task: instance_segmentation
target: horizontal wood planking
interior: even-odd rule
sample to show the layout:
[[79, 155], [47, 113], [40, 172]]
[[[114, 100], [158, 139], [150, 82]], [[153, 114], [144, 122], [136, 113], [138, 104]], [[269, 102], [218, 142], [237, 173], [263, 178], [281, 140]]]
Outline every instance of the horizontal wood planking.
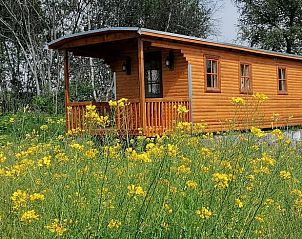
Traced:
[[[240, 62], [249, 62], [252, 66], [252, 77], [253, 91], [266, 94], [269, 98], [259, 109], [263, 116], [258, 118], [262, 127], [271, 127], [272, 117], [273, 114], [280, 114], [279, 121], [274, 125], [297, 125], [302, 124], [302, 108], [300, 103], [302, 100], [302, 63], [282, 60], [282, 61], [270, 58], [264, 58], [253, 56], [242, 56], [238, 53], [221, 51], [214, 50], [210, 52], [207, 48], [202, 54], [185, 55], [188, 60], [192, 65], [193, 73], [193, 110], [194, 120], [204, 120], [208, 125], [208, 129], [212, 131], [220, 130], [224, 128], [223, 124], [227, 125], [226, 121], [232, 118], [236, 108], [230, 102], [232, 97], [246, 97], [240, 93], [239, 82], [239, 66]], [[204, 54], [210, 54], [219, 56], [220, 60], [221, 93], [204, 93], [204, 87], [205, 82], [204, 75], [204, 66]], [[277, 65], [282, 65], [287, 67], [288, 81], [288, 95], [277, 95]], [[245, 117], [252, 117], [250, 114]]]
[[[119, 58], [109, 63], [112, 70], [116, 72], [116, 81], [117, 86], [116, 91], [117, 95], [117, 99], [123, 98], [134, 99], [139, 97], [138, 67], [137, 54], [137, 49], [131, 49], [129, 50], [120, 52]], [[188, 89], [187, 62], [183, 55], [180, 51], [174, 51], [174, 70], [169, 70], [169, 68], [165, 66], [165, 61], [169, 53], [169, 49], [156, 48], [152, 48], [153, 52], [155, 50], [162, 52], [162, 69], [163, 91], [163, 98], [176, 98], [174, 99], [184, 98], [188, 97]], [[131, 58], [131, 74], [129, 75], [122, 71], [122, 65], [125, 60], [127, 56]]]
[[[192, 75], [193, 97], [192, 106], [193, 114], [193, 118], [195, 122], [202, 120], [208, 124], [208, 130], [212, 131], [221, 130], [222, 128], [226, 129], [224, 125], [227, 119], [232, 119], [236, 107], [230, 103], [232, 97], [247, 97], [240, 93], [239, 82], [239, 70], [240, 62], [249, 62], [252, 66], [252, 76], [253, 92], [260, 92], [265, 94], [269, 97], [268, 101], [263, 104], [259, 110], [264, 114], [264, 119], [262, 119], [262, 127], [271, 127], [271, 118], [274, 113], [279, 114], [281, 123], [277, 121], [275, 125], [297, 125], [302, 124], [302, 62], [276, 58], [269, 56], [257, 56], [253, 54], [231, 51], [192, 46], [191, 48], [186, 44], [182, 44], [171, 42], [165, 42], [156, 40], [152, 40], [154, 45], [169, 48], [169, 46], [174, 49], [180, 49], [186, 59], [192, 66]], [[210, 55], [219, 57], [220, 61], [221, 93], [205, 93], [205, 76], [204, 55]], [[277, 67], [280, 65], [287, 68], [288, 80], [288, 95], [277, 95]]]

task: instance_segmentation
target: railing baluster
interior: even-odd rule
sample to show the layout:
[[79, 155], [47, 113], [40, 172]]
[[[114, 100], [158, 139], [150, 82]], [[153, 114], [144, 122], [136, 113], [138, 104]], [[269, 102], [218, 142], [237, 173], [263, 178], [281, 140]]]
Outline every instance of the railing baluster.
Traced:
[[[164, 99], [146, 99], [145, 105], [146, 115], [146, 126], [144, 134], [147, 136], [155, 136], [155, 134], [162, 134], [173, 129], [178, 118], [177, 108], [179, 105], [183, 105], [190, 110], [190, 100], [179, 100], [179, 101]], [[106, 116], [110, 111], [108, 102], [102, 102], [98, 103], [90, 102], [76, 102], [69, 104], [70, 110], [66, 117], [67, 123], [67, 129], [73, 129], [77, 128], [86, 129], [85, 118], [86, 110], [86, 106], [91, 104], [96, 105], [97, 111], [100, 116]], [[123, 109], [118, 108], [117, 106], [115, 119], [116, 125], [117, 130], [123, 130], [128, 129], [130, 133], [137, 132], [138, 128], [142, 128], [141, 121], [140, 102], [136, 101], [131, 102]], [[182, 119], [178, 120], [184, 120], [190, 122], [190, 113], [188, 113], [183, 115]], [[126, 122], [123, 121], [122, 114], [126, 117]]]
[[163, 122], [162, 118], [163, 114], [163, 102], [159, 102], [159, 119], [160, 133], [161, 135], [163, 132]]

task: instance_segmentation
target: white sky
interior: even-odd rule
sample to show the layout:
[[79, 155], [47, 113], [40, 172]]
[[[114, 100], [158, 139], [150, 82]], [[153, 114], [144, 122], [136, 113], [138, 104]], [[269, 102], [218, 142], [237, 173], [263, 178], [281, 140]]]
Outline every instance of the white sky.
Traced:
[[218, 19], [217, 27], [221, 34], [217, 36], [212, 39], [220, 42], [235, 43], [237, 36], [237, 28], [236, 26], [238, 21], [237, 20], [239, 16], [239, 14], [236, 7], [232, 1], [233, 0], [221, 0], [222, 4], [221, 8], [216, 12], [215, 17], [217, 19]]

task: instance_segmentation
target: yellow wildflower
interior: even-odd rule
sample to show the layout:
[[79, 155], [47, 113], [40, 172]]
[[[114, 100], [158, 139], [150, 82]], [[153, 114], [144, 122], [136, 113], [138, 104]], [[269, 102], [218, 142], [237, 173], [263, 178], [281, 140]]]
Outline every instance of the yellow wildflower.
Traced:
[[198, 134], [203, 133], [206, 127], [206, 124], [202, 122], [198, 123], [194, 123], [193, 126], [193, 132], [194, 134]]
[[43, 125], [39, 127], [41, 128], [40, 129], [43, 131], [49, 130], [48, 129], [48, 125]]
[[51, 163], [51, 156], [46, 156], [42, 158], [43, 159], [38, 160], [38, 166], [40, 167], [47, 166], [45, 167], [50, 167]]
[[67, 228], [63, 227], [66, 225], [64, 225], [61, 223], [60, 223], [59, 219], [54, 219], [52, 223], [49, 225], [45, 226], [49, 231], [57, 235], [58, 236], [62, 236], [67, 230]]
[[287, 180], [291, 178], [291, 173], [287, 171], [280, 171], [279, 175], [283, 180]]
[[201, 168], [201, 172], [205, 173], [209, 172], [209, 167], [205, 166], [202, 166]]
[[255, 216], [255, 220], [261, 223], [263, 223], [265, 218], [263, 215], [258, 214], [258, 215]]
[[169, 227], [168, 223], [165, 222], [161, 224], [161, 226], [165, 231], [169, 230]]
[[213, 175], [212, 180], [213, 180], [215, 184], [215, 188], [222, 189], [224, 189], [228, 187], [229, 186], [229, 182], [230, 180], [228, 175], [226, 174], [220, 173], [216, 173], [214, 174]]
[[2, 163], [6, 161], [6, 158], [2, 152], [0, 152], [0, 163]]
[[204, 147], [200, 149], [200, 154], [203, 156], [207, 156], [211, 154], [211, 150], [208, 148]]
[[77, 150], [82, 151], [84, 150], [84, 146], [77, 143], [72, 143], [71, 145], [70, 143], [70, 148]]
[[176, 157], [178, 149], [177, 146], [170, 144], [168, 144], [167, 147], [168, 156], [172, 157]]
[[111, 219], [107, 226], [108, 229], [117, 229], [121, 226], [121, 222], [117, 220], [113, 219]]
[[255, 99], [261, 103], [265, 102], [268, 98], [265, 94], [261, 93], [255, 93], [253, 96]]
[[279, 140], [285, 139], [284, 138], [284, 136], [281, 130], [277, 129], [273, 130], [271, 134], [277, 138]]
[[196, 189], [198, 185], [195, 181], [191, 180], [187, 181], [186, 184], [187, 188], [192, 189]]
[[255, 135], [256, 137], [260, 138], [265, 136], [266, 135], [261, 129], [254, 127], [251, 128], [251, 133]]
[[110, 107], [113, 108], [117, 107], [117, 101], [109, 100], [109, 102], [108, 102]]
[[9, 119], [9, 123], [14, 124], [16, 120], [14, 117], [12, 117]]
[[33, 210], [29, 210], [31, 211], [27, 211], [22, 214], [20, 221], [27, 223], [31, 223], [32, 221], [37, 220], [39, 219], [39, 215]]
[[181, 130], [179, 131], [183, 131], [187, 133], [191, 131], [191, 123], [189, 122], [183, 122], [181, 121], [177, 123], [176, 129]]
[[29, 196], [30, 201], [41, 201], [45, 200], [45, 196], [43, 194], [39, 193], [35, 193]]
[[169, 192], [174, 193], [178, 192], [177, 191], [177, 188], [173, 186], [169, 186]]
[[165, 203], [163, 206], [165, 210], [166, 210], [168, 214], [172, 214], [173, 210], [172, 209], [168, 203]]
[[239, 207], [237, 208], [242, 208], [243, 206], [243, 202], [238, 198], [236, 198], [235, 201], [235, 206]]
[[90, 149], [85, 152], [86, 157], [91, 158], [89, 159], [95, 158], [98, 152], [96, 149]]
[[118, 107], [122, 108], [128, 105], [128, 103], [127, 105], [128, 99], [124, 98], [122, 98], [118, 100], [117, 103]]
[[132, 184], [133, 185], [130, 185], [127, 187], [128, 191], [127, 195], [131, 197], [134, 196], [134, 197], [137, 196], [145, 197], [146, 195], [146, 193], [141, 186], [136, 186]]
[[231, 99], [231, 103], [234, 105], [238, 106], [242, 106], [246, 104], [245, 100], [243, 98], [239, 97], [232, 97]]
[[190, 174], [191, 172], [191, 168], [189, 167], [184, 166], [186, 165], [182, 165], [177, 168], [177, 173], [179, 174], [183, 173], [181, 174]]
[[13, 205], [13, 209], [18, 209], [22, 207], [25, 207], [26, 205], [28, 196], [26, 192], [18, 189], [18, 190], [13, 193], [11, 197], [11, 198]]
[[265, 200], [264, 205], [268, 207], [274, 203], [274, 200], [270, 198], [269, 198]]
[[211, 218], [213, 215], [213, 213], [209, 208], [203, 207], [202, 208], [196, 211], [196, 213], [200, 218], [205, 220]]
[[188, 110], [185, 105], [178, 104], [180, 105], [176, 106], [173, 106], [176, 108], [177, 106], [177, 110], [178, 114], [188, 113], [189, 112], [189, 108]]

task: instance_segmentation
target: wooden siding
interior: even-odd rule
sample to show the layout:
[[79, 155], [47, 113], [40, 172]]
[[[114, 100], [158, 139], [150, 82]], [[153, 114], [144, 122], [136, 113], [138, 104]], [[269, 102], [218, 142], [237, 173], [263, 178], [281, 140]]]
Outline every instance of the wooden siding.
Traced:
[[[135, 49], [120, 52], [119, 58], [117, 58], [112, 62], [109, 63], [112, 70], [116, 72], [116, 82], [117, 86], [116, 89], [117, 99], [123, 98], [134, 99], [138, 99], [139, 97], [138, 65], [137, 58], [137, 50]], [[188, 97], [188, 77], [187, 62], [180, 50], [174, 52], [174, 70], [169, 70], [165, 64], [165, 60], [169, 53], [169, 49], [154, 48], [151, 50], [162, 51], [162, 71], [163, 93], [163, 98], [167, 98], [182, 99]], [[128, 55], [131, 59], [131, 74], [129, 75], [122, 71], [122, 65]]]
[[[302, 107], [300, 103], [302, 99], [302, 63], [293, 61], [280, 60], [224, 51], [212, 50], [200, 48], [202, 49], [193, 52], [189, 51], [183, 51], [187, 59], [192, 65], [193, 97], [193, 113], [195, 121], [204, 120], [208, 125], [208, 129], [212, 131], [226, 130], [230, 125], [228, 121], [234, 119], [235, 115], [235, 107], [230, 103], [231, 97], [243, 97], [253, 105], [248, 109], [242, 106], [242, 111], [247, 111], [250, 118], [257, 113], [258, 117], [256, 124], [262, 127], [271, 127], [272, 118], [273, 114], [279, 114], [279, 121], [274, 125], [297, 125], [302, 124]], [[220, 69], [221, 93], [205, 93], [205, 77], [204, 54], [211, 54], [219, 57]], [[255, 100], [250, 96], [240, 94], [239, 67], [241, 62], [249, 62], [252, 66], [252, 83], [253, 93], [260, 92], [268, 96], [268, 100], [260, 106], [253, 115], [253, 111], [256, 111]], [[278, 95], [277, 90], [277, 69], [278, 65], [286, 66], [288, 77], [288, 95]], [[239, 121], [244, 115], [239, 115], [235, 120]]]
[[[245, 52], [227, 50], [223, 50], [207, 47], [157, 40], [152, 40], [152, 45], [158, 47], [162, 47], [174, 49], [180, 49], [187, 62], [192, 65], [192, 86], [193, 90], [192, 109], [194, 122], [204, 121], [207, 125], [208, 131], [217, 131], [226, 130], [234, 125], [229, 122], [235, 119], [238, 122], [248, 122], [247, 117], [255, 118], [253, 122], [248, 123], [253, 124], [266, 128], [271, 127], [273, 114], [279, 114], [279, 120], [273, 126], [302, 125], [302, 61], [289, 60], [278, 58], [271, 56], [263, 56]], [[252, 72], [252, 85], [253, 93], [259, 92], [266, 95], [270, 98], [257, 109], [255, 101], [252, 96], [248, 96], [240, 93], [240, 87], [239, 72], [240, 63], [247, 63], [251, 64]], [[205, 55], [215, 56], [219, 58], [221, 89], [221, 93], [211, 93], [205, 92]], [[287, 84], [288, 88], [287, 95], [278, 95], [277, 66], [287, 67]], [[243, 97], [247, 101], [249, 106], [243, 106], [239, 114], [237, 109], [235, 117], [235, 106], [231, 104], [231, 97]]]

